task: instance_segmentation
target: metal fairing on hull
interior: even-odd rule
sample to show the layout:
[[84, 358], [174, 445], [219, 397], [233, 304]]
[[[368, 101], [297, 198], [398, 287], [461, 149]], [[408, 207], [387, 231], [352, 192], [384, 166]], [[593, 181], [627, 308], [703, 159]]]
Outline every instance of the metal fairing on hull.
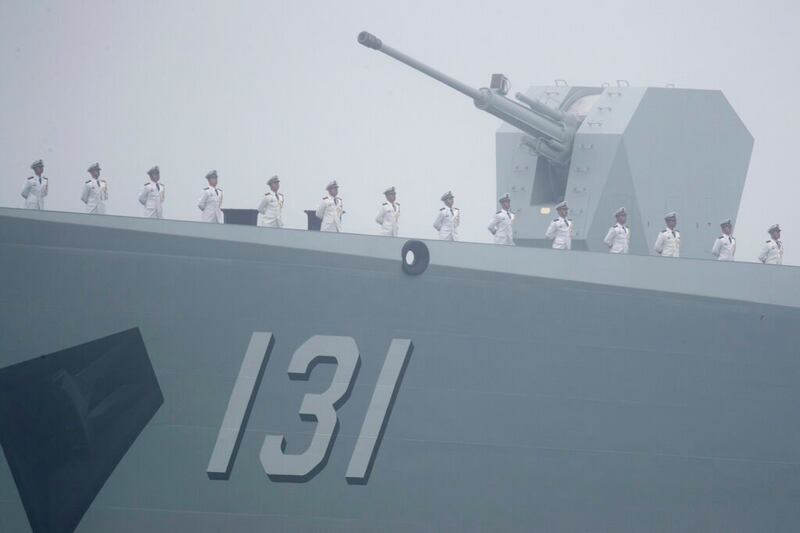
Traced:
[[37, 532], [73, 531], [97, 494], [118, 463], [163, 402], [162, 396], [138, 331], [133, 329], [11, 366], [0, 371], [0, 439], [33, 530]]
[[[421, 275], [407, 275], [400, 266], [401, 239], [291, 231], [0, 209], [0, 324], [0, 367], [6, 372], [16, 364], [137, 327], [164, 401], [110, 474], [78, 526], [77, 532], [315, 531], [792, 531], [800, 519], [796, 496], [800, 488], [800, 425], [794, 423], [800, 390], [798, 270], [791, 268], [640, 257], [424, 241], [431, 262]], [[14, 461], [3, 439], [5, 458], [0, 461], [0, 531], [31, 531], [21, 491], [8, 465]]]

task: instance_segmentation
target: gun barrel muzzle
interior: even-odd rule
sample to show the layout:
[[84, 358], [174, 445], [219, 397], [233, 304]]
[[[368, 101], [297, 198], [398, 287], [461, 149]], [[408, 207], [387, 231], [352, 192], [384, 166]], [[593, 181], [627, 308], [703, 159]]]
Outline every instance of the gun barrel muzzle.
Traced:
[[359, 32], [358, 39], [358, 43], [369, 48], [380, 50], [382, 46], [382, 41], [378, 38], [372, 34], [366, 31]]

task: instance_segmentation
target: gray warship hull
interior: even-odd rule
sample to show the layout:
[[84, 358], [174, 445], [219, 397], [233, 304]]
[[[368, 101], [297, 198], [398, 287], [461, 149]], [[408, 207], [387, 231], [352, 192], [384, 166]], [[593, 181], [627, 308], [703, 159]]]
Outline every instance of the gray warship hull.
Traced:
[[[441, 242], [426, 242], [431, 262], [424, 273], [411, 277], [400, 268], [403, 239], [1, 209], [0, 214], [0, 368], [7, 368], [137, 327], [164, 400], [112, 470], [75, 529], [80, 532], [453, 531], [639, 532], [644, 531], [795, 531], [800, 519], [800, 386], [800, 272], [794, 268]], [[267, 435], [284, 435], [286, 455], [302, 455], [313, 440], [317, 424], [298, 415], [305, 395], [324, 392], [335, 378], [336, 364], [316, 364], [308, 380], [290, 379], [287, 372], [297, 347], [316, 335], [353, 339], [361, 360], [337, 409], [338, 423], [324, 461], [304, 479], [269, 475], [259, 457]], [[212, 477], [208, 470], [254, 332], [271, 332], [274, 342], [252, 396], [247, 423], [227, 475]], [[392, 339], [409, 339], [414, 346], [398, 379], [368, 475], [357, 484], [346, 478]], [[0, 532], [32, 531], [8, 448], [0, 463]], [[60, 531], [57, 523], [38, 523], [37, 531]]]

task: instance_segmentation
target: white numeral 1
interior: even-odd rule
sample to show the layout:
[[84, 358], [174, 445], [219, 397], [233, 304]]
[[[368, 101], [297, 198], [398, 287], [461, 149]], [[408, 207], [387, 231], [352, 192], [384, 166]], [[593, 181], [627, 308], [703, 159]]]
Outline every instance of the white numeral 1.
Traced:
[[369, 478], [376, 454], [383, 436], [390, 413], [395, 401], [401, 380], [406, 368], [408, 360], [413, 350], [413, 344], [410, 340], [402, 339], [394, 339], [391, 344], [385, 361], [377, 382], [352, 456], [346, 474], [347, 483], [356, 484], [366, 484]]

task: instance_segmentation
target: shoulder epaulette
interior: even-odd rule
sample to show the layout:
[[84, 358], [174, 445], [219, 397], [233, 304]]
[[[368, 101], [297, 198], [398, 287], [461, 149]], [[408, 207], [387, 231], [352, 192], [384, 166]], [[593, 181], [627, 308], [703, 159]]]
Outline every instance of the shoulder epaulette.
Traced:
[[31, 176], [26, 179], [30, 180], [34, 179], [34, 176]]
[[215, 189], [220, 192], [222, 192], [222, 189], [220, 188]]
[[399, 206], [401, 204], [399, 202], [395, 202], [395, 205]]
[[670, 230], [667, 229], [665, 229], [660, 232], [662, 233], [666, 233]]
[[766, 243], [768, 243], [773, 242], [771, 240], [767, 240]]
[[146, 186], [149, 185], [150, 182], [146, 182], [144, 185]]
[[502, 211], [503, 210], [498, 210], [496, 213], [496, 214], [500, 214]]
[[264, 195], [267, 196], [268, 196], [272, 194], [271, 192], [268, 192]]
[[446, 209], [447, 208], [444, 207], [440, 208], [440, 211], [442, 211]]
[[723, 239], [724, 237], [724, 235], [721, 235], [717, 238], [719, 239]]
[[324, 197], [321, 199], [325, 200], [329, 198], [328, 197]]
[[387, 202], [383, 202], [382, 205], [388, 205], [388, 203]]
[[208, 190], [211, 188], [209, 187], [205, 187], [204, 190]]
[[91, 180], [86, 180], [85, 183], [89, 183], [93, 180], [89, 179]]
[[555, 222], [559, 221], [559, 218], [555, 218], [554, 220], [553, 218], [553, 222]]

